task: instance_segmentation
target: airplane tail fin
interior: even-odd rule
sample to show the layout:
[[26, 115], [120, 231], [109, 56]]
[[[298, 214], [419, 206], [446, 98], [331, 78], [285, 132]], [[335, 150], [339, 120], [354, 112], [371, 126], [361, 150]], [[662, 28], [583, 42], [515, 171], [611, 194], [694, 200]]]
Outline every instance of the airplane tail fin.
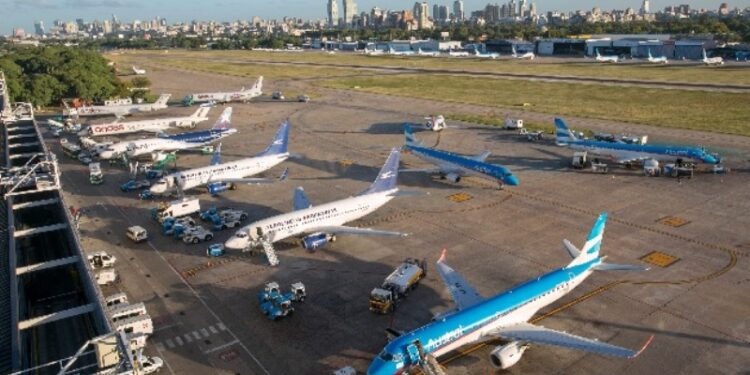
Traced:
[[155, 103], [157, 105], [162, 105], [166, 106], [169, 99], [170, 99], [171, 95], [172, 94], [161, 94]]
[[599, 253], [602, 240], [607, 219], [607, 212], [600, 214], [600, 215], [592, 228], [582, 249], [578, 250], [574, 245], [568, 241], [564, 241], [564, 244], [571, 256], [575, 256], [572, 262], [568, 266], [573, 266], [585, 263], [599, 257]]
[[379, 173], [376, 179], [369, 187], [358, 195], [364, 195], [381, 192], [392, 190], [396, 188], [400, 156], [400, 152], [398, 148], [393, 148], [391, 151], [389, 156]]
[[648, 48], [648, 58], [651, 59], [653, 58], [651, 52], [650, 48], [649, 50]]
[[555, 135], [556, 133], [556, 145], [566, 145], [570, 142], [578, 139], [568, 127], [563, 119], [559, 118], [555, 118], [554, 121], [556, 130]]
[[601, 57], [599, 50], [597, 48], [596, 53], [596, 57], [599, 58]]
[[222, 113], [219, 118], [215, 123], [212, 128], [212, 130], [224, 130], [230, 128], [231, 125], [232, 107], [227, 107]]
[[404, 125], [405, 144], [408, 146], [415, 145], [421, 145], [422, 143], [421, 141], [416, 138], [413, 134], [413, 132], [411, 127], [408, 123]]
[[262, 92], [263, 80], [263, 76], [259, 76], [255, 83], [254, 84], [251, 88], [252, 91], [255, 91]]
[[517, 51], [514, 44], [513, 46], [512, 44], [512, 56], [515, 57], [517, 56]]
[[261, 153], [258, 156], [270, 155], [288, 153], [288, 140], [290, 124], [286, 120], [280, 127], [277, 132], [271, 144]]
[[211, 108], [212, 107], [205, 106], [207, 107], [199, 107], [196, 111], [191, 117], [193, 118], [197, 118], [201, 119], [206, 118]]

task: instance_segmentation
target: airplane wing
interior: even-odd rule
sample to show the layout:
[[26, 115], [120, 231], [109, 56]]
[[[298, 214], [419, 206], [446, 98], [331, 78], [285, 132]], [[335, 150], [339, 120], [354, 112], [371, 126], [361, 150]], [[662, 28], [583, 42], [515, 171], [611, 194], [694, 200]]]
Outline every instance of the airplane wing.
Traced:
[[451, 294], [457, 306], [458, 310], [462, 310], [483, 301], [484, 299], [461, 275], [444, 262], [446, 251], [444, 248], [441, 256], [437, 263], [437, 269], [444, 283]]
[[293, 205], [293, 209], [296, 210], [306, 209], [307, 208], [312, 207], [312, 205], [304, 192], [304, 189], [301, 187], [297, 187], [294, 192]]
[[606, 355], [629, 358], [634, 358], [644, 351], [654, 338], [653, 334], [639, 350], [634, 350], [605, 343], [596, 340], [583, 337], [534, 325], [529, 323], [520, 323], [511, 326], [500, 328], [492, 332], [491, 335], [496, 335], [506, 339], [564, 347], [574, 349]]
[[408, 234], [399, 232], [378, 230], [374, 229], [366, 228], [362, 228], [346, 226], [321, 226], [323, 227], [312, 228], [307, 231], [310, 232], [322, 232], [332, 234], [345, 234], [369, 236], [378, 236], [399, 237], [403, 237], [408, 236]]
[[222, 177], [216, 177], [210, 176], [206, 183], [216, 183], [220, 182], [227, 183], [234, 183], [257, 184], [268, 184], [277, 182], [281, 182], [285, 181], [288, 176], [288, 169], [287, 167], [277, 179], [259, 178], [244, 178]]
[[471, 158], [473, 159], [480, 162], [485, 162], [488, 156], [490, 156], [491, 152], [492, 151], [487, 150]]
[[424, 168], [422, 169], [400, 169], [399, 172], [410, 173], [431, 173], [433, 174], [442, 172], [440, 168]]

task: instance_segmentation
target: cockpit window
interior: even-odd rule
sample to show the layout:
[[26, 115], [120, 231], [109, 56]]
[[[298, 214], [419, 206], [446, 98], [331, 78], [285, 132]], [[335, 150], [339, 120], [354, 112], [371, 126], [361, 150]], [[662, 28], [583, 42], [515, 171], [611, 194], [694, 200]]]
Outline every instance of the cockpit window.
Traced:
[[156, 183], [157, 185], [161, 185], [166, 184], [166, 180], [159, 180]]
[[380, 358], [386, 361], [392, 361], [393, 359], [393, 355], [385, 350], [381, 352], [379, 356]]
[[245, 232], [237, 232], [236, 235], [236, 237], [240, 238], [244, 238], [247, 237], [247, 233]]

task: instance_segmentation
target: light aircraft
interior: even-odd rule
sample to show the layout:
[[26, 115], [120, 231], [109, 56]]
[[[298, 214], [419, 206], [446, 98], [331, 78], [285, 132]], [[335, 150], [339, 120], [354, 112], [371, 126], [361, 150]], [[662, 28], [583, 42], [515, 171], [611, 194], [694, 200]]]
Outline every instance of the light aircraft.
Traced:
[[403, 169], [399, 172], [420, 172], [434, 174], [438, 174], [442, 177], [454, 183], [458, 183], [464, 175], [473, 175], [492, 180], [498, 182], [500, 189], [505, 184], [512, 186], [517, 186], [519, 182], [509, 169], [503, 166], [486, 162], [486, 158], [491, 154], [488, 150], [478, 155], [471, 157], [461, 155], [450, 152], [422, 146], [422, 142], [415, 138], [410, 125], [404, 125], [405, 143], [404, 149], [423, 160], [436, 165], [438, 168], [418, 169]]
[[479, 58], [483, 58], [496, 59], [500, 56], [499, 55], [498, 53], [482, 53], [475, 49], [473, 54], [472, 57]]
[[603, 56], [598, 52], [600, 51], [596, 50], [596, 61], [598, 62], [611, 63], [618, 63], [619, 59], [619, 57], [615, 55], [607, 55]]
[[365, 190], [355, 196], [317, 206], [312, 205], [300, 186], [295, 190], [293, 204], [294, 211], [257, 221], [240, 229], [236, 234], [225, 242], [225, 247], [230, 249], [247, 250], [262, 246], [271, 264], [275, 266], [273, 243], [297, 235], [308, 234], [301, 241], [303, 247], [311, 250], [325, 246], [329, 242], [335, 241], [336, 235], [343, 234], [377, 236], [407, 236], [403, 233], [347, 226], [343, 224], [370, 214], [398, 195], [411, 195], [406, 192], [400, 192], [396, 184], [397, 180], [400, 154], [398, 149], [394, 148], [379, 173], [375, 181]]
[[668, 64], [668, 60], [666, 56], [653, 57], [651, 53], [651, 51], [649, 48], [648, 53], [648, 57], [647, 61], [650, 63], [663, 64]]
[[102, 136], [143, 132], [161, 133], [170, 128], [195, 128], [196, 124], [207, 120], [210, 107], [200, 107], [195, 113], [189, 116], [153, 119], [124, 122], [118, 121], [102, 124], [95, 124], [89, 125], [87, 132], [89, 136]]
[[639, 350], [633, 350], [533, 324], [528, 322], [538, 311], [568, 294], [595, 271], [621, 270], [626, 271], [640, 271], [648, 269], [637, 265], [624, 265], [605, 263], [599, 252], [608, 214], [602, 213], [595, 223], [582, 250], [577, 249], [569, 240], [563, 240], [563, 244], [573, 260], [566, 266], [535, 278], [490, 298], [484, 298], [459, 274], [445, 262], [445, 249], [437, 263], [437, 269], [457, 307], [435, 318], [431, 323], [399, 336], [390, 341], [371, 363], [367, 371], [367, 375], [386, 375], [401, 374], [414, 367], [421, 367], [425, 359], [433, 359], [468, 345], [499, 339], [509, 341], [504, 345], [495, 347], [490, 353], [490, 361], [493, 367], [504, 370], [517, 363], [529, 346], [535, 344], [550, 345], [625, 358], [635, 358], [643, 352], [652, 340], [652, 335]]
[[621, 164], [641, 163], [647, 160], [668, 161], [680, 161], [712, 164], [718, 164], [721, 160], [717, 154], [710, 154], [704, 148], [690, 147], [631, 144], [620, 142], [611, 142], [580, 139], [570, 130], [562, 119], [555, 117], [556, 137], [556, 145], [565, 146], [578, 151], [586, 151], [596, 155], [609, 158], [615, 162]]
[[398, 56], [411, 56], [415, 54], [414, 51], [410, 50], [400, 51], [395, 50], [392, 46], [389, 46], [389, 55]]
[[723, 58], [719, 56], [710, 58], [708, 57], [705, 49], [703, 49], [702, 52], [703, 57], [702, 61], [704, 65], [722, 65], [725, 63], [724, 62]]
[[122, 157], [124, 155], [131, 158], [154, 153], [200, 148], [237, 132], [236, 128], [230, 128], [231, 124], [232, 107], [227, 107], [210, 130], [195, 131], [171, 135], [165, 135], [155, 138], [147, 138], [143, 139], [119, 142], [110, 146], [99, 154], [100, 159], [110, 159]]
[[512, 45], [512, 57], [518, 59], [526, 59], [531, 60], [535, 59], [535, 55], [532, 51], [528, 51], [520, 55], [518, 54], [516, 50], [515, 45]]
[[441, 53], [438, 51], [424, 51], [420, 48], [418, 48], [417, 53], [417, 55], [421, 56], [438, 57], [439, 57]]
[[139, 69], [134, 66], [131, 66], [132, 70], [135, 75], [144, 75], [146, 74], [146, 70], [144, 69]]
[[136, 113], [147, 112], [154, 111], [167, 108], [167, 102], [171, 96], [170, 94], [161, 94], [155, 103], [129, 104], [101, 105], [89, 106], [84, 106], [76, 108], [70, 108], [67, 103], [63, 102], [66, 108], [63, 112], [63, 115], [68, 116], [96, 116], [113, 115], [119, 118]]
[[[221, 145], [214, 151], [214, 155], [209, 166], [190, 169], [170, 174], [160, 179], [150, 187], [150, 193], [158, 195], [167, 194], [175, 191], [180, 192], [201, 186], [206, 186], [209, 193], [216, 195], [229, 189], [236, 183], [256, 184], [273, 182], [273, 180], [258, 178], [247, 178], [270, 169], [289, 158], [288, 145], [289, 125], [286, 121], [279, 128], [271, 144], [262, 152], [254, 156], [235, 160], [230, 162], [221, 163], [220, 151]], [[287, 172], [283, 172], [281, 180], [285, 179]]]
[[182, 101], [183, 104], [188, 106], [196, 103], [215, 102], [225, 104], [223, 103], [246, 101], [262, 95], [263, 76], [259, 76], [259, 77], [252, 87], [248, 89], [242, 88], [241, 90], [233, 92], [196, 93], [186, 96]]

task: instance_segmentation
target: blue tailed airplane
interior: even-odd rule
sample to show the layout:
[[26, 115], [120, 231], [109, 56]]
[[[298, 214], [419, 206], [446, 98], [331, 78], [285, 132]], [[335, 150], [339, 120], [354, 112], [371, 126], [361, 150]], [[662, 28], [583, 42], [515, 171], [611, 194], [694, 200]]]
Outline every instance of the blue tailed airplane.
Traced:
[[625, 143], [587, 140], [576, 137], [563, 120], [555, 117], [556, 137], [556, 144], [560, 146], [567, 146], [573, 150], [586, 151], [596, 155], [609, 158], [615, 162], [621, 164], [641, 163], [647, 160], [668, 161], [677, 161], [712, 164], [720, 163], [720, 155], [708, 153], [704, 148], [692, 147], [648, 145], [629, 144]]
[[519, 182], [509, 169], [500, 165], [487, 163], [485, 160], [489, 156], [490, 152], [486, 151], [474, 157], [468, 157], [445, 151], [432, 148], [423, 147], [422, 142], [416, 139], [409, 124], [404, 124], [405, 142], [404, 149], [409, 151], [419, 158], [436, 165], [438, 168], [424, 169], [405, 169], [400, 172], [420, 172], [437, 174], [455, 183], [459, 182], [462, 176], [469, 175], [473, 175], [497, 181], [501, 187], [505, 184], [512, 186], [517, 186]]
[[652, 340], [652, 335], [638, 351], [621, 347], [528, 323], [537, 311], [563, 297], [580, 284], [595, 271], [614, 270], [647, 270], [642, 266], [605, 263], [599, 252], [605, 226], [607, 214], [603, 212], [595, 223], [581, 251], [567, 240], [562, 243], [573, 259], [567, 266], [540, 276], [486, 300], [467, 283], [465, 279], [445, 263], [445, 249], [437, 264], [437, 268], [456, 305], [455, 309], [442, 314], [429, 324], [397, 337], [387, 344], [369, 366], [367, 374], [372, 375], [400, 374], [414, 367], [421, 367], [429, 356], [435, 358], [469, 344], [499, 339], [508, 340], [507, 344], [494, 348], [490, 354], [491, 363], [495, 368], [506, 369], [517, 363], [530, 344], [546, 344], [613, 356], [631, 358], [638, 356]]

